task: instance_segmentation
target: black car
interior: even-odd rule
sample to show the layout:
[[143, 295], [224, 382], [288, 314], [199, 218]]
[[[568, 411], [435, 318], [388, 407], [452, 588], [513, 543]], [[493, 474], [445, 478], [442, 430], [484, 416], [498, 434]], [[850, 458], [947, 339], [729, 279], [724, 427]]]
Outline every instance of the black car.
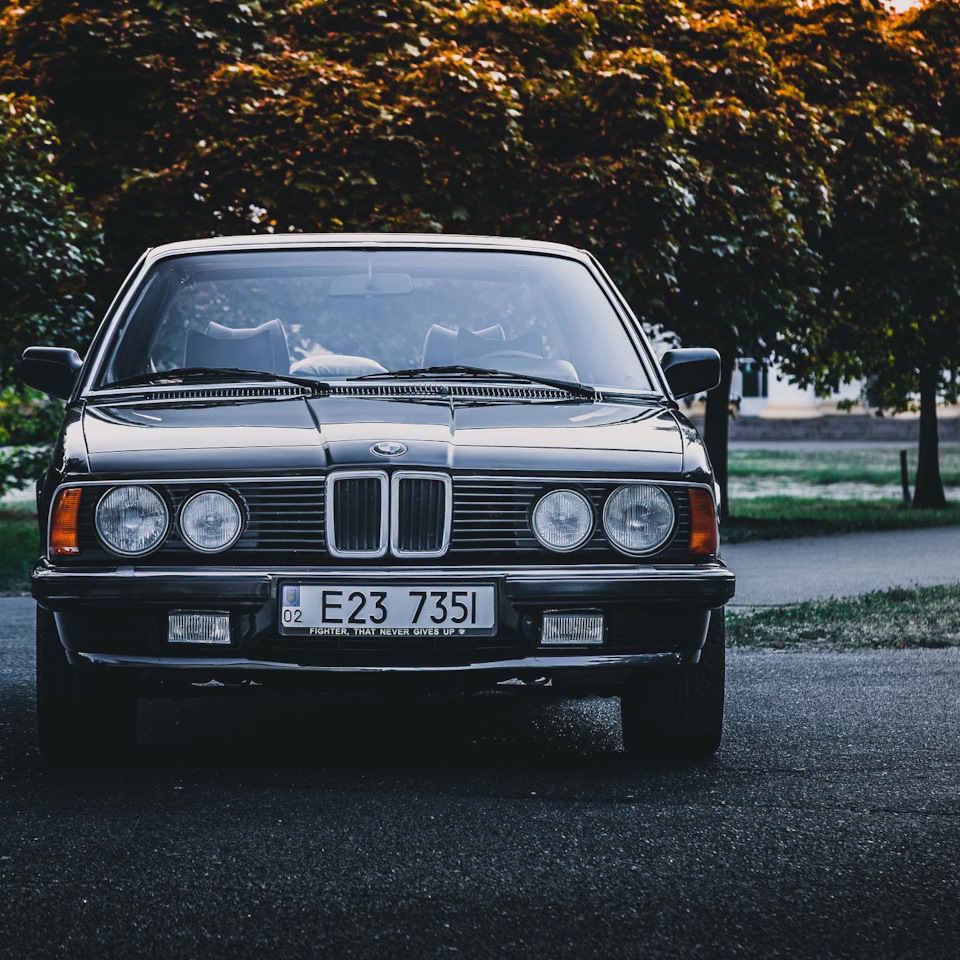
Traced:
[[703, 442], [675, 400], [716, 386], [720, 362], [714, 350], [671, 350], [658, 362], [639, 322], [608, 276], [588, 253], [561, 245], [495, 238], [403, 235], [212, 238], [148, 250], [126, 280], [83, 361], [69, 348], [32, 347], [23, 356], [24, 381], [67, 402], [64, 426], [37, 495], [43, 552], [31, 576], [37, 611], [37, 693], [41, 747], [51, 759], [120, 751], [135, 743], [137, 697], [189, 693], [201, 684], [352, 690], [478, 690], [504, 684], [621, 696], [624, 744], [632, 752], [710, 756], [721, 740], [724, 680], [724, 605], [734, 594], [734, 577], [719, 559], [716, 486]]

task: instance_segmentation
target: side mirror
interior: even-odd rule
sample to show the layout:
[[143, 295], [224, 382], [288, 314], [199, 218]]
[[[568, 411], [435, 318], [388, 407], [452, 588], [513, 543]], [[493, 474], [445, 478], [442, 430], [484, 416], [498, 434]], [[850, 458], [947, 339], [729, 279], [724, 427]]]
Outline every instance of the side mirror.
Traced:
[[82, 361], [75, 350], [61, 347], [34, 347], [26, 348], [22, 358], [20, 371], [22, 380], [29, 386], [49, 395], [64, 400], [69, 398], [75, 382], [77, 373], [82, 366]]
[[661, 358], [661, 366], [674, 397], [678, 399], [689, 395], [710, 391], [720, 383], [721, 366], [719, 353], [715, 349], [699, 348], [668, 350]]

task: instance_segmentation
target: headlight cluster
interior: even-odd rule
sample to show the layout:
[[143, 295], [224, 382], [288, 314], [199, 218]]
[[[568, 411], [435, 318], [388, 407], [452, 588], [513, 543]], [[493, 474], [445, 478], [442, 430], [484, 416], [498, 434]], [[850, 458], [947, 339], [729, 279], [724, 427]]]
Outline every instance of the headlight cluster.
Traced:
[[[165, 500], [151, 487], [133, 484], [114, 487], [103, 496], [96, 508], [95, 525], [100, 539], [109, 550], [124, 557], [139, 557], [156, 550], [166, 539], [171, 527], [171, 517]], [[240, 506], [234, 498], [220, 491], [208, 490], [193, 494], [181, 506], [177, 519], [180, 536], [187, 545], [198, 552], [214, 553], [226, 550], [236, 542], [243, 530], [243, 517]]]
[[[605, 534], [612, 545], [625, 554], [637, 556], [654, 552], [666, 542], [674, 528], [675, 514], [672, 500], [660, 487], [645, 483], [631, 483], [617, 488], [607, 500], [603, 510], [602, 523]], [[578, 549], [591, 538], [595, 525], [594, 511], [589, 500], [576, 490], [559, 489], [548, 492], [537, 502], [532, 512], [531, 523], [534, 534], [541, 545], [553, 551], [566, 552]]]
[[533, 510], [532, 519], [533, 532], [542, 545], [554, 551], [565, 552], [576, 550], [588, 540], [594, 529], [594, 519], [592, 507], [586, 497], [574, 490], [563, 489], [549, 492], [539, 500]]
[[141, 556], [155, 550], [167, 535], [169, 524], [169, 512], [165, 502], [152, 488], [136, 485], [114, 487], [100, 501], [96, 510], [96, 529], [103, 543], [114, 552], [127, 557]]
[[228, 548], [239, 538], [242, 528], [242, 515], [238, 504], [233, 498], [219, 491], [202, 491], [191, 496], [182, 506], [179, 516], [180, 537], [191, 547], [200, 552], [219, 552]]
[[630, 484], [619, 487], [608, 499], [603, 512], [603, 522], [605, 531], [612, 544], [624, 553], [635, 555], [653, 552], [665, 543], [673, 529], [675, 514], [672, 500], [661, 488], [648, 484]]

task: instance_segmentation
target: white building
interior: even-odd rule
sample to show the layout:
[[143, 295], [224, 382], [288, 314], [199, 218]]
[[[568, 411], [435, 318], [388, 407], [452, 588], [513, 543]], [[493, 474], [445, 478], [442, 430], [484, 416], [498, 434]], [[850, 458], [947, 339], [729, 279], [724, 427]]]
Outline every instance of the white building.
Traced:
[[740, 360], [734, 373], [731, 388], [731, 400], [735, 405], [739, 401], [738, 415], [745, 418], [812, 418], [836, 411], [838, 400], [859, 400], [862, 387], [861, 381], [854, 381], [844, 385], [839, 392], [828, 398], [817, 397], [812, 388], [804, 388], [790, 382], [776, 365], [747, 358]]

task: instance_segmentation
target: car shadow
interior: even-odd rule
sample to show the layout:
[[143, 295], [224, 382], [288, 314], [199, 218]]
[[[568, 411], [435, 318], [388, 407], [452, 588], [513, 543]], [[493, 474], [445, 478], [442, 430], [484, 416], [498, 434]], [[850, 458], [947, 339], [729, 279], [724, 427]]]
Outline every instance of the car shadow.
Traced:
[[134, 754], [113, 765], [77, 765], [56, 771], [56, 780], [96, 782], [101, 789], [111, 782], [119, 789], [149, 781], [158, 785], [192, 782], [209, 788], [262, 786], [352, 790], [374, 781], [382, 791], [428, 790], [443, 793], [512, 797], [551, 796], [570, 799], [610, 795], [612, 801], [645, 779], [650, 790], [664, 777], [672, 782], [691, 776], [691, 786], [715, 763], [697, 764], [674, 761], [639, 761], [624, 753], [620, 736], [618, 700], [595, 697], [579, 699], [504, 693], [463, 696], [348, 696], [219, 692], [215, 695], [180, 701], [161, 699], [140, 701], [139, 744]]
[[489, 761], [509, 766], [548, 761], [597, 763], [622, 757], [617, 700], [594, 699], [574, 700], [508, 694], [364, 696], [227, 692], [186, 701], [160, 700], [140, 701], [139, 762], [231, 766], [332, 766], [353, 768], [370, 764], [396, 767]]

